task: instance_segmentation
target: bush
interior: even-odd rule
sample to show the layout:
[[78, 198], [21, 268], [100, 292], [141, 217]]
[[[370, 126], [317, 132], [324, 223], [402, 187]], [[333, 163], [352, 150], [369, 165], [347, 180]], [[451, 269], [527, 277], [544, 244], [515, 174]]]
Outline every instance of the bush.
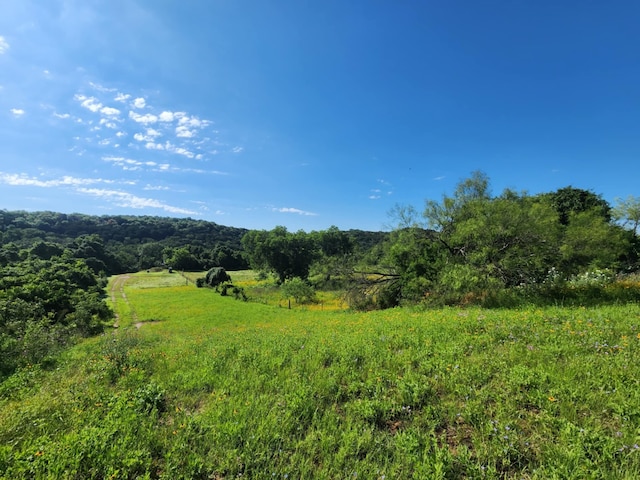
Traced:
[[284, 282], [281, 287], [282, 294], [284, 298], [293, 298], [298, 303], [310, 303], [316, 301], [316, 293], [313, 287], [307, 282], [298, 277], [295, 277]]
[[207, 273], [205, 277], [205, 283], [210, 287], [215, 288], [223, 283], [231, 281], [231, 277], [227, 273], [225, 269], [221, 267], [212, 267]]

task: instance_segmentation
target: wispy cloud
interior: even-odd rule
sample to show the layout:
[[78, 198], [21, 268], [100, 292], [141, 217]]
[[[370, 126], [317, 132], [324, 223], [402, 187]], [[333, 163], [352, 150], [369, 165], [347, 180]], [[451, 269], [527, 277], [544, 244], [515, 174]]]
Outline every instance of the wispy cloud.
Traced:
[[138, 209], [153, 208], [176, 214], [193, 215], [197, 215], [196, 211], [186, 209], [169, 205], [161, 201], [156, 199], [140, 197], [124, 191], [117, 190], [90, 188], [78, 188], [77, 191], [81, 193], [101, 198], [112, 202], [116, 205], [121, 207]]
[[170, 168], [170, 164], [160, 164], [153, 161], [140, 161], [123, 157], [110, 156], [101, 157], [104, 161], [112, 163], [120, 167], [124, 170], [140, 170], [146, 167], [151, 168], [155, 170], [162, 171], [166, 171]]
[[5, 52], [9, 50], [10, 47], [9, 44], [3, 36], [0, 36], [0, 54], [4, 54]]
[[32, 186], [45, 188], [49, 188], [65, 186], [84, 186], [102, 183], [109, 184], [116, 183], [112, 180], [87, 178], [80, 178], [69, 176], [64, 176], [58, 179], [43, 180], [23, 174], [13, 174], [0, 172], [0, 183], [12, 186]]
[[282, 208], [274, 208], [273, 210], [277, 212], [284, 213], [291, 213], [306, 216], [316, 216], [317, 214], [315, 213], [302, 210], [296, 208], [284, 207]]
[[19, 109], [13, 108], [9, 110], [11, 111], [11, 112], [15, 117], [19, 117], [25, 114], [25, 112], [23, 109]]

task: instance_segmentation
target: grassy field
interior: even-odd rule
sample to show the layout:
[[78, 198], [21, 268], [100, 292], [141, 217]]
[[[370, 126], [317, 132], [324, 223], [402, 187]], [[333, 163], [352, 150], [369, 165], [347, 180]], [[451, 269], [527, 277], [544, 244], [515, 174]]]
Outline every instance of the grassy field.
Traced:
[[365, 313], [282, 308], [223, 297], [209, 289], [197, 289], [178, 274], [143, 273], [112, 279], [109, 288], [119, 327], [70, 349], [47, 370], [35, 366], [20, 371], [0, 385], [0, 478], [302, 479], [549, 478], [640, 479], [640, 306], [634, 305], [596, 308], [508, 310], [450, 309], [423, 311], [402, 309]]

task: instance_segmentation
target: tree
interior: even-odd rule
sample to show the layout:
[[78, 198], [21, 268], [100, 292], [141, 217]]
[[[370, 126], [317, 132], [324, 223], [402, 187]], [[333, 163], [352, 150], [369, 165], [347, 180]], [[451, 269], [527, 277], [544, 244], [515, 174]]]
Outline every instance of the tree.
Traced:
[[188, 247], [181, 247], [174, 250], [171, 257], [166, 261], [173, 269], [185, 271], [197, 271], [202, 269], [201, 265], [195, 257], [190, 251]]
[[297, 304], [308, 303], [315, 301], [315, 290], [308, 282], [297, 277], [286, 280], [281, 286], [283, 298], [294, 298]]
[[640, 198], [631, 195], [624, 199], [616, 198], [617, 204], [614, 208], [612, 213], [614, 219], [622, 224], [623, 226], [628, 227], [637, 235], [640, 224]]
[[317, 246], [312, 236], [302, 231], [291, 233], [287, 231], [286, 227], [279, 226], [270, 231], [250, 231], [243, 237], [242, 242], [246, 254], [253, 269], [270, 271], [277, 275], [280, 285], [286, 280], [295, 277], [308, 278], [310, 267], [317, 255]]
[[206, 274], [205, 279], [205, 283], [209, 286], [216, 289], [220, 284], [231, 281], [231, 278], [223, 267], [212, 267]]
[[609, 223], [602, 217], [600, 209], [596, 207], [592, 209], [576, 213], [572, 213], [569, 217], [560, 249], [562, 256], [562, 271], [569, 275], [573, 275], [584, 272], [590, 269], [605, 269], [609, 268], [616, 269], [620, 266], [620, 261], [629, 250], [630, 246], [630, 239], [622, 227]]
[[600, 196], [591, 191], [568, 186], [551, 193], [541, 195], [547, 198], [558, 213], [560, 223], [565, 226], [568, 225], [571, 214], [575, 214], [591, 210], [597, 211], [608, 223], [611, 219], [611, 208], [607, 201]]

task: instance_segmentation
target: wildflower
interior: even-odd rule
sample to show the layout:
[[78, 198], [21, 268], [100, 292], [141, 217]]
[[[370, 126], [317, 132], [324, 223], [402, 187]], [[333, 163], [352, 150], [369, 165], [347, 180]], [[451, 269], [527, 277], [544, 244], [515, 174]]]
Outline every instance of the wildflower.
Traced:
[[555, 402], [556, 400], [556, 398], [552, 396], [549, 396], [548, 399], [550, 402]]
[[40, 450], [36, 452], [35, 455], [35, 456], [39, 457], [43, 455], [43, 451]]

